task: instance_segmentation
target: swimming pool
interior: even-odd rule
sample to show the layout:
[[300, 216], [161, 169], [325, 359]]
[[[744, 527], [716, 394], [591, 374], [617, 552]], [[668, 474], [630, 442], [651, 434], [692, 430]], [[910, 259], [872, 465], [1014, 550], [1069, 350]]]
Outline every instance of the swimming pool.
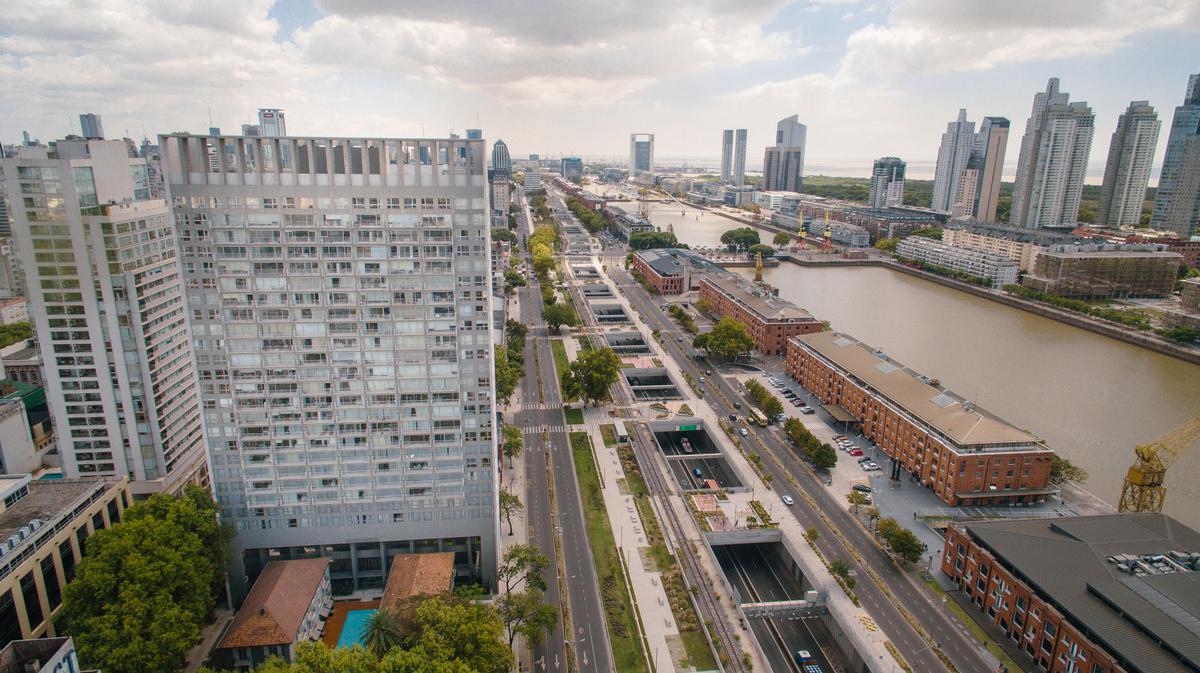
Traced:
[[357, 644], [364, 645], [362, 637], [368, 619], [375, 613], [377, 609], [360, 609], [347, 612], [345, 621], [338, 639], [336, 647], [349, 649]]

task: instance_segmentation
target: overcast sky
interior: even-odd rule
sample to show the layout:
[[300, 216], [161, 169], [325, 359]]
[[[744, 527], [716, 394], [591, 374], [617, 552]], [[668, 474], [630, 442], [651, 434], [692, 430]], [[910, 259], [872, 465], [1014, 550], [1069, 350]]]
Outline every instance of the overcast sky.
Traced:
[[777, 120], [795, 113], [808, 125], [807, 173], [864, 174], [874, 157], [893, 154], [908, 160], [915, 175], [935, 159], [940, 135], [962, 106], [975, 121], [986, 115], [1007, 116], [1013, 123], [1006, 162], [1013, 166], [1033, 95], [1056, 75], [1074, 100], [1087, 100], [1097, 113], [1092, 172], [1101, 172], [1117, 116], [1131, 100], [1149, 99], [1163, 120], [1158, 164], [1174, 107], [1180, 103], [1188, 73], [1200, 72], [1200, 0], [606, 0], [602, 2], [481, 0], [0, 0], [0, 142], [16, 142], [22, 129], [46, 141], [78, 129], [78, 112], [98, 112], [110, 137], [141, 137], [174, 130], [203, 132], [211, 123], [233, 133], [261, 107], [284, 107], [292, 135], [441, 136], [479, 125], [489, 140], [504, 138], [516, 158], [529, 153], [624, 157], [630, 131], [655, 132], [658, 158], [716, 159], [723, 127], [749, 128], [748, 165], [757, 167]]

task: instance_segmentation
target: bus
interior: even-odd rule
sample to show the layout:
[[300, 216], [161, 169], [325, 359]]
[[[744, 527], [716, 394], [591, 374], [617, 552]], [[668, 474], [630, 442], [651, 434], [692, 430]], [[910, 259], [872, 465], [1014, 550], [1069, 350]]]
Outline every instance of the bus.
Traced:
[[758, 409], [754, 407], [750, 407], [748, 416], [747, 417], [748, 422], [752, 422], [762, 427], [768, 427], [768, 420], [764, 414]]

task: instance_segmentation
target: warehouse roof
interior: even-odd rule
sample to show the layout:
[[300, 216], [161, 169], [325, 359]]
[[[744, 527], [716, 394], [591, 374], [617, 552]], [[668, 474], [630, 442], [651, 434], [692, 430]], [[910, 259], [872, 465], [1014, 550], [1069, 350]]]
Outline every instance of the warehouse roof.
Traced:
[[981, 410], [938, 385], [931, 379], [924, 377], [851, 337], [830, 330], [792, 338], [798, 342], [806, 345], [949, 439], [958, 446], [966, 448], [990, 448], [998, 445], [1028, 448], [1042, 443], [1039, 438]]
[[1200, 572], [1166, 562], [1173, 552], [1200, 553], [1200, 533], [1167, 516], [1155, 512], [1055, 519], [1016, 520], [965, 524], [969, 534], [1042, 597], [1053, 605], [1092, 641], [1101, 645], [1128, 670], [1143, 673], [1178, 673], [1200, 670]]
[[789, 302], [773, 296], [766, 296], [756, 293], [753, 287], [744, 284], [730, 274], [711, 273], [703, 279], [714, 286], [717, 290], [730, 297], [753, 313], [766, 321], [797, 320], [802, 322], [815, 321], [811, 314]]

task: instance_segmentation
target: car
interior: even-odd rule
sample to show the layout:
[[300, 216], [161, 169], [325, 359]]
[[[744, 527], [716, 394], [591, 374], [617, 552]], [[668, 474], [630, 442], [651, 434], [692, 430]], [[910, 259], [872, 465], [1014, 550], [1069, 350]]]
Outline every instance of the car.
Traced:
[[742, 427], [738, 428], [738, 433], [743, 437], [747, 437], [748, 435], [748, 431], [745, 427]]
[[762, 371], [761, 374], [762, 377], [771, 377], [771, 375], [770, 373], [766, 371]]
[[806, 414], [814, 414], [815, 412], [816, 411], [812, 408], [807, 406], [802, 406], [800, 409], [801, 413]]
[[857, 483], [852, 485], [852, 490], [868, 493], [872, 493], [872, 487], [866, 484]]
[[712, 371], [708, 369], [706, 369], [705, 372], [706, 375], [710, 376], [712, 375]]
[[698, 378], [699, 383], [705, 383], [706, 378], [702, 376]]
[[881, 471], [882, 468], [876, 463], [872, 461], [869, 461], [861, 465], [864, 471]]
[[785, 398], [792, 399], [798, 399], [798, 396], [793, 391], [789, 390], [784, 390], [782, 394]]
[[805, 407], [803, 407], [803, 402], [798, 399], [791, 400], [791, 404], [796, 407], [801, 408], [801, 411], [804, 412]]
[[784, 504], [791, 507], [794, 503], [794, 499], [790, 496], [784, 494], [781, 498]]
[[730, 422], [736, 422], [738, 417], [734, 414], [730, 414], [729, 413], [728, 418]]
[[869, 457], [862, 457], [857, 461], [860, 465], [867, 462], [871, 462], [871, 458]]
[[850, 456], [856, 457], [860, 457], [864, 455], [862, 450], [858, 448], [854, 448], [848, 451]]
[[838, 435], [833, 437], [833, 440], [836, 441], [846, 440], [847, 438], [843, 435]]
[[739, 402], [734, 401], [736, 402], [733, 402], [733, 408], [739, 410], [743, 407], [742, 406]]

